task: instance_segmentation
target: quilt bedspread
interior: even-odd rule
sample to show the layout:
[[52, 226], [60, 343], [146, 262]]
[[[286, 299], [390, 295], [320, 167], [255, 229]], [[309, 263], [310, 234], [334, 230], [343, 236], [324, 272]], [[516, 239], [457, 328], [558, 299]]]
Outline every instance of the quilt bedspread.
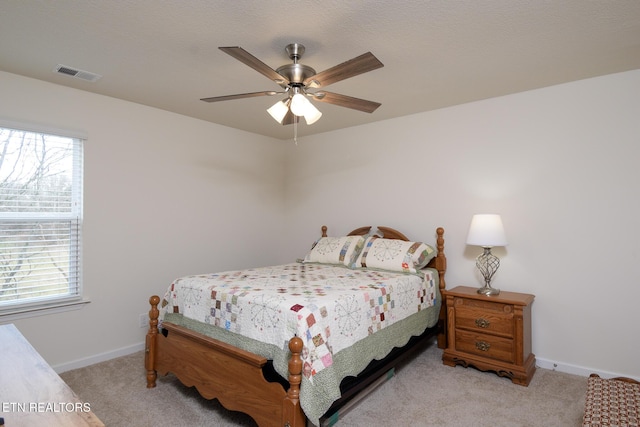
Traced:
[[278, 373], [287, 378], [288, 341], [295, 335], [303, 339], [303, 374], [300, 397], [303, 410], [312, 422], [317, 424], [318, 419], [340, 395], [339, 382], [347, 376], [359, 373], [371, 360], [383, 357], [395, 346], [403, 346], [412, 335], [417, 335], [435, 323], [440, 302], [437, 272], [428, 268], [416, 274], [367, 269], [352, 269], [342, 266], [307, 263], [292, 263], [275, 266], [182, 277], [172, 283], [163, 297], [160, 318], [185, 326], [272, 360]]
[[417, 275], [366, 269], [355, 270], [333, 265], [294, 263], [283, 265], [182, 277], [172, 282], [163, 299], [163, 312], [179, 313], [188, 318], [224, 329], [287, 350], [288, 342], [295, 334], [303, 339], [303, 373], [311, 382], [316, 374], [332, 364], [334, 354], [375, 332], [424, 309], [434, 305], [436, 297], [436, 283], [430, 271]]

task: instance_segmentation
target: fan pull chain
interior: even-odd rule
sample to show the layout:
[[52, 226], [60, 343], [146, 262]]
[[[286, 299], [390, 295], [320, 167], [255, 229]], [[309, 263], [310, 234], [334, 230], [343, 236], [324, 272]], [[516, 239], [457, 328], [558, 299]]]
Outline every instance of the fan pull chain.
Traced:
[[297, 140], [297, 135], [298, 117], [295, 117], [294, 120], [293, 124], [294, 126], [294, 142], [296, 146], [298, 145]]

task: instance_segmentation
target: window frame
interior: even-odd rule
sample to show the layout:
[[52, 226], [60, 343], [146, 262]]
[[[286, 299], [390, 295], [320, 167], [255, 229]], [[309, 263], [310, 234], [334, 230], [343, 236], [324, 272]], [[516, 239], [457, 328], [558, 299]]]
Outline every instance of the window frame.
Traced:
[[83, 192], [84, 178], [84, 146], [87, 138], [85, 133], [74, 131], [55, 129], [50, 127], [9, 121], [0, 119], [0, 128], [49, 136], [73, 139], [72, 170], [72, 204], [68, 212], [0, 212], [0, 222], [4, 223], [11, 222], [39, 223], [44, 222], [60, 222], [69, 223], [70, 233], [68, 245], [69, 257], [68, 274], [75, 276], [75, 282], [69, 294], [59, 294], [26, 300], [26, 302], [10, 301], [0, 302], [0, 323], [11, 321], [22, 318], [77, 309], [89, 302], [84, 296], [82, 266], [82, 244], [83, 212], [84, 196]]

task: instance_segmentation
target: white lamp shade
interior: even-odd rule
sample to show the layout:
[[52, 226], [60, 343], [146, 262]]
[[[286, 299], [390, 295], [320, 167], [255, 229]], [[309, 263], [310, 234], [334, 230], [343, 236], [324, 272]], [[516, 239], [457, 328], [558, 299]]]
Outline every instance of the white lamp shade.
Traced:
[[307, 125], [310, 125], [314, 123], [321, 118], [322, 114], [311, 102], [308, 102], [307, 110], [304, 115]]
[[478, 214], [473, 216], [469, 230], [466, 243], [470, 245], [486, 247], [507, 246], [506, 236], [500, 215], [494, 214]]
[[280, 123], [282, 123], [282, 122], [288, 111], [288, 108], [284, 101], [279, 101], [267, 110], [267, 111], [274, 119]]
[[303, 94], [297, 93], [292, 98], [290, 107], [292, 113], [298, 116], [304, 116], [308, 109], [311, 104], [309, 101]]

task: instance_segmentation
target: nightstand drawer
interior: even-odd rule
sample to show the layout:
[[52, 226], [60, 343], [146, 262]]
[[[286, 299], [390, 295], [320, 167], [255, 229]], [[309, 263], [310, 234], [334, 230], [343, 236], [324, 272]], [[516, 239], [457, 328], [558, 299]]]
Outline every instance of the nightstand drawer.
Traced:
[[470, 331], [457, 330], [455, 338], [455, 350], [463, 352], [510, 363], [515, 363], [515, 351], [514, 340], [485, 334], [469, 332]]
[[[455, 320], [455, 324], [457, 328], [467, 329], [485, 333], [495, 334], [510, 338], [514, 338], [514, 330], [513, 311], [510, 305], [483, 302], [460, 299], [456, 301]], [[491, 309], [476, 307], [480, 304], [489, 305]]]

